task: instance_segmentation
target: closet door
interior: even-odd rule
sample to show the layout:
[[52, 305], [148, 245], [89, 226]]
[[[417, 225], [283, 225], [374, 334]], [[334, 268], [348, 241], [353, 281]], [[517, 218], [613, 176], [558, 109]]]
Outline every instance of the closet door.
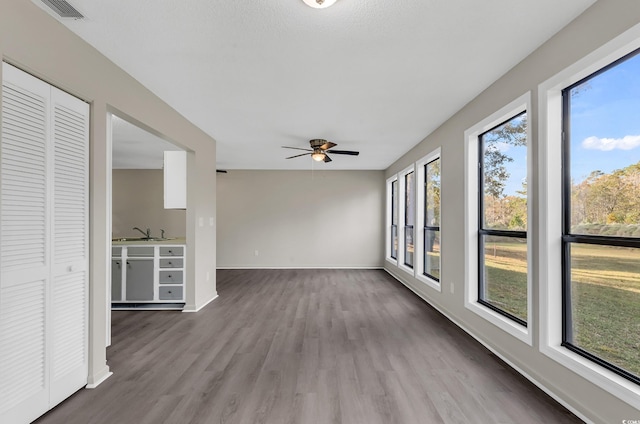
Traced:
[[87, 308], [88, 300], [88, 151], [89, 105], [82, 101], [62, 91], [52, 87], [53, 181], [52, 211], [53, 215], [51, 309], [51, 329], [52, 351], [50, 367], [51, 395], [50, 403], [52, 407], [72, 394], [87, 383], [88, 365], [87, 361], [88, 341], [87, 331], [88, 315]]
[[0, 153], [0, 423], [7, 424], [31, 422], [82, 387], [86, 385], [88, 369], [88, 144], [89, 105], [3, 62], [2, 125]]
[[0, 146], [0, 395], [0, 423], [28, 422], [49, 410], [49, 385], [48, 364], [49, 346], [47, 339], [49, 332], [47, 317], [50, 281], [50, 215], [48, 179], [50, 150], [49, 100], [51, 89], [49, 85], [3, 63], [2, 108], [2, 126]]

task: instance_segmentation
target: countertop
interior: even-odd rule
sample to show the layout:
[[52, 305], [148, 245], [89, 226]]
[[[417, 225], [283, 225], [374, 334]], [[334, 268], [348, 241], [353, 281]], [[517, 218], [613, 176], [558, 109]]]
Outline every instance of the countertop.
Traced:
[[148, 245], [186, 245], [186, 238], [183, 237], [179, 238], [162, 239], [144, 240], [130, 240], [132, 239], [123, 240], [120, 238], [114, 238], [112, 241], [112, 246]]

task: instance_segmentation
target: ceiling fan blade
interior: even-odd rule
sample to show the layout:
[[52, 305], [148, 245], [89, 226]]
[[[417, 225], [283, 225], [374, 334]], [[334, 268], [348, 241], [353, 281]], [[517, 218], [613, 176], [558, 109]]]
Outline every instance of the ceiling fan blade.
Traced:
[[327, 153], [335, 154], [352, 155], [356, 156], [359, 155], [359, 152], [355, 151], [341, 150], [331, 150], [326, 152]]
[[293, 147], [285, 146], [281, 146], [282, 148], [286, 148], [299, 150], [308, 151], [313, 151], [313, 149], [303, 148]]
[[337, 144], [332, 142], [327, 142], [325, 143], [319, 147], [320, 149], [325, 150], [331, 149], [333, 147], [337, 146]]
[[294, 156], [288, 157], [285, 159], [289, 159], [298, 157], [307, 155], [311, 155], [313, 153], [305, 153], [303, 154], [296, 155]]
[[323, 161], [326, 163], [331, 162], [332, 160], [325, 152], [325, 157]]

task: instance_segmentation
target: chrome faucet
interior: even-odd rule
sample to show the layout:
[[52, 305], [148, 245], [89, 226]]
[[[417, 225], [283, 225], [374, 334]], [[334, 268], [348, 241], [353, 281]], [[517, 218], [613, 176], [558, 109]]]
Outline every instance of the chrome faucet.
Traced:
[[147, 227], [146, 232], [137, 227], [133, 227], [133, 229], [138, 231], [143, 234], [146, 238], [151, 238], [150, 231], [149, 227], [148, 229]]

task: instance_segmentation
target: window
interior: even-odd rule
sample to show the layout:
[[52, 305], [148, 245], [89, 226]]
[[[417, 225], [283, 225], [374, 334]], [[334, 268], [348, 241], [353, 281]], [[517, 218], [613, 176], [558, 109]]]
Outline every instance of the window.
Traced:
[[414, 234], [415, 212], [415, 197], [414, 176], [414, 172], [412, 171], [404, 175], [404, 193], [405, 197], [404, 210], [404, 265], [410, 268], [413, 268], [414, 260]]
[[[638, 234], [630, 230], [634, 224], [633, 213], [619, 214], [625, 203], [625, 193], [615, 197], [616, 207], [604, 215], [594, 213], [593, 207], [603, 208], [602, 195], [611, 195], [611, 182], [629, 182], [629, 167], [640, 159], [633, 135], [637, 134], [639, 88], [638, 57], [632, 53], [640, 48], [640, 26], [635, 26], [539, 85], [539, 107], [538, 156], [540, 173], [537, 181], [540, 195], [538, 207], [539, 215], [538, 245], [540, 309], [539, 347], [542, 353], [606, 391], [632, 405], [637, 405], [640, 393], [634, 356], [638, 345], [639, 305], [637, 283], [640, 270], [633, 266], [636, 262]], [[623, 184], [625, 191], [633, 186]]]
[[437, 281], [440, 279], [440, 159], [438, 158], [424, 165], [425, 182], [424, 183], [424, 224], [423, 269], [423, 274]]
[[563, 289], [562, 322], [562, 346], [636, 383], [640, 383], [640, 253], [640, 53], [636, 51], [562, 90], [564, 141], [563, 145], [562, 242], [562, 285]]
[[397, 197], [398, 193], [398, 182], [396, 178], [391, 184], [391, 236], [390, 257], [397, 260], [398, 238], [398, 201]]
[[511, 319], [524, 326], [527, 326], [527, 267], [527, 166], [527, 115], [524, 111], [478, 136], [479, 157], [478, 168], [479, 199], [478, 246], [478, 302]]
[[440, 209], [441, 188], [440, 179], [441, 172], [440, 147], [416, 163], [417, 179], [420, 182], [418, 186], [416, 204], [418, 205], [416, 221], [420, 226], [420, 230], [416, 232], [415, 244], [420, 252], [415, 258], [415, 275], [418, 280], [439, 291], [441, 290], [440, 283], [441, 256]]
[[532, 95], [528, 92], [465, 131], [466, 149], [466, 180], [465, 231], [466, 235], [465, 276], [465, 307], [523, 342], [532, 345], [532, 325], [530, 320], [532, 304], [531, 251], [528, 221], [530, 205], [528, 199], [529, 183], [531, 179], [531, 129], [527, 121]]

